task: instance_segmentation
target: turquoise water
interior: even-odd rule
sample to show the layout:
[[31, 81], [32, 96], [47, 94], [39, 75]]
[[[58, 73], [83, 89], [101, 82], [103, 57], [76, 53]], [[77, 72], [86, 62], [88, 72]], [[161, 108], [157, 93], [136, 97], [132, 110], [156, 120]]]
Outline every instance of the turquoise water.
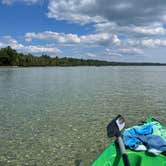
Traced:
[[126, 118], [127, 126], [135, 124], [148, 116], [154, 116], [166, 124], [166, 71], [166, 67], [148, 67], [144, 66], [130, 67], [61, 67], [15, 68], [0, 68], [0, 165], [19, 166], [66, 166], [88, 166], [96, 157], [110, 142], [106, 136], [105, 127], [114, 116], [121, 114]]

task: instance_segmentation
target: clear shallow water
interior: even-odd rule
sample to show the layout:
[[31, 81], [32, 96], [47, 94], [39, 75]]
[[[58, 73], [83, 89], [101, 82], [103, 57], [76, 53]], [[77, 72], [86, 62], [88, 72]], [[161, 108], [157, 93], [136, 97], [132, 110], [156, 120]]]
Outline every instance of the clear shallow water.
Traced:
[[131, 67], [55, 67], [31, 68], [0, 68], [0, 165], [19, 166], [66, 166], [86, 166], [90, 164], [110, 142], [106, 136], [105, 127], [114, 116], [121, 114], [126, 118], [127, 126], [132, 125], [149, 116], [154, 116], [166, 124], [166, 67], [136, 67]]

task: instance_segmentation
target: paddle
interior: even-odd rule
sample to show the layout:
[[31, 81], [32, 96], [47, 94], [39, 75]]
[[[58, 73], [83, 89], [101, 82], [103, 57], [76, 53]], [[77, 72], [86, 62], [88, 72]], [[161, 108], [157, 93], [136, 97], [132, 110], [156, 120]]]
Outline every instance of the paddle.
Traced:
[[109, 123], [107, 127], [107, 133], [108, 137], [113, 137], [115, 136], [117, 138], [120, 149], [122, 155], [123, 161], [125, 166], [130, 166], [130, 165], [126, 151], [122, 138], [121, 134], [121, 130], [125, 127], [125, 122], [124, 118], [120, 115], [119, 115]]

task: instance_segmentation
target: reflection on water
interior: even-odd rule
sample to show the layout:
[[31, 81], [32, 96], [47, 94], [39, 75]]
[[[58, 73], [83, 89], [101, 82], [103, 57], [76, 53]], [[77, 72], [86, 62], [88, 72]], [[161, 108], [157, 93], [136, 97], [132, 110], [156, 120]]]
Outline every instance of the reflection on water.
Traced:
[[135, 124], [139, 121], [149, 116], [154, 116], [166, 124], [165, 115], [166, 117], [166, 79], [165, 75], [166, 71], [166, 67], [136, 67], [131, 67], [55, 67], [31, 68], [0, 68], [0, 165], [40, 166], [51, 165], [62, 166], [66, 165], [71, 166], [84, 166], [89, 165], [92, 160], [109, 144], [109, 140], [106, 138], [105, 127], [114, 116], [121, 114], [126, 118], [128, 126]]

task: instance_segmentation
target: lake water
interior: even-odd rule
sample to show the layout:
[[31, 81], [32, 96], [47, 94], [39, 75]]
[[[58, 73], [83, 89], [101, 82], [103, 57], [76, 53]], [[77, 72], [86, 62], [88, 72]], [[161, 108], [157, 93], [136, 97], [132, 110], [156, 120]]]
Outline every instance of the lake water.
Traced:
[[0, 165], [9, 166], [86, 166], [90, 164], [110, 142], [106, 135], [105, 126], [118, 114], [122, 114], [125, 118], [127, 122], [127, 126], [133, 125], [149, 116], [154, 116], [166, 125], [166, 67], [151, 66], [140, 66], [134, 67], [127, 66], [125, 67], [55, 67], [21, 68], [0, 68]]

